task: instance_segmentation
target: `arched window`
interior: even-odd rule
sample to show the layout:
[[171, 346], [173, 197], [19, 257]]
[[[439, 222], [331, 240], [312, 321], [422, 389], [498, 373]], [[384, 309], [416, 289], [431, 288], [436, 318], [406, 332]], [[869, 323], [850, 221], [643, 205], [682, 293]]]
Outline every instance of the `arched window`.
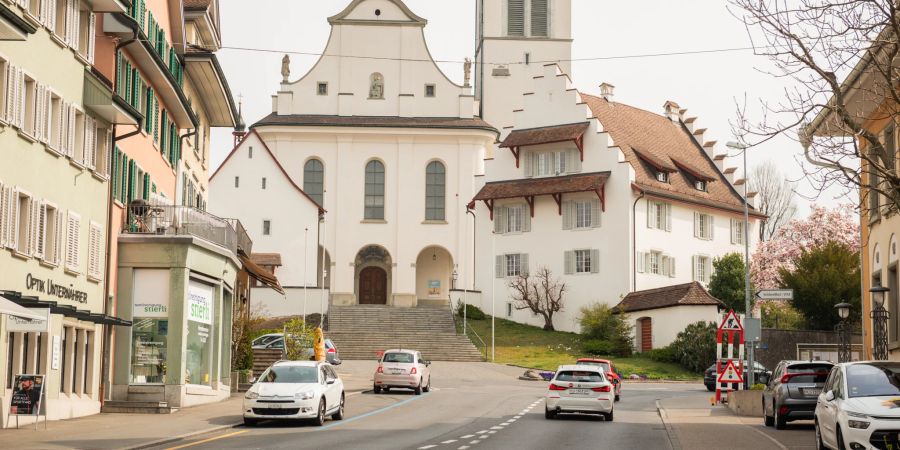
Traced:
[[373, 160], [366, 165], [365, 176], [365, 208], [364, 219], [369, 220], [384, 220], [385, 167], [380, 161]]
[[303, 179], [304, 185], [304, 191], [321, 206], [323, 206], [324, 178], [324, 165], [319, 159], [311, 159], [304, 165], [304, 175]]
[[426, 220], [430, 220], [441, 221], [445, 220], [446, 179], [446, 171], [444, 166], [441, 162], [435, 161], [428, 164], [426, 170]]

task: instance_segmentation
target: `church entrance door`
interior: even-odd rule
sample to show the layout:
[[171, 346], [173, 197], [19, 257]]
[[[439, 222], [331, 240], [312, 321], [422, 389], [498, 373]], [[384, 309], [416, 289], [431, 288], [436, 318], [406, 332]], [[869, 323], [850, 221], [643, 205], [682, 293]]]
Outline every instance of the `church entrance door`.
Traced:
[[387, 305], [387, 273], [382, 269], [378, 267], [367, 267], [360, 272], [359, 285], [359, 304]]

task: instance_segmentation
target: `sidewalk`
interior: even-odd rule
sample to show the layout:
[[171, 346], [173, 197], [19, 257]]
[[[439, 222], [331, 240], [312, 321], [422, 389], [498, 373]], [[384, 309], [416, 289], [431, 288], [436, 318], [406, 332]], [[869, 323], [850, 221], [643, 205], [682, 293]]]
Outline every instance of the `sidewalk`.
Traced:
[[736, 416], [724, 406], [711, 406], [709, 396], [703, 395], [692, 395], [661, 400], [657, 402], [660, 414], [673, 442], [675, 449], [719, 450], [726, 448], [737, 450], [780, 450], [814, 448], [814, 436], [811, 425], [805, 422], [789, 425], [787, 430], [776, 430], [764, 426], [761, 418]]
[[[0, 442], [5, 442], [4, 447], [19, 449], [94, 449], [98, 450], [137, 449], [159, 445], [191, 436], [210, 433], [242, 424], [241, 406], [243, 393], [235, 394], [229, 399], [222, 402], [182, 409], [172, 414], [102, 414], [75, 419], [49, 422], [45, 431], [43, 423], [39, 424], [38, 430], [34, 430], [33, 425], [20, 429], [0, 429]], [[336, 367], [345, 384], [345, 393], [359, 392], [372, 388], [371, 378], [375, 365], [374, 361], [351, 361]]]

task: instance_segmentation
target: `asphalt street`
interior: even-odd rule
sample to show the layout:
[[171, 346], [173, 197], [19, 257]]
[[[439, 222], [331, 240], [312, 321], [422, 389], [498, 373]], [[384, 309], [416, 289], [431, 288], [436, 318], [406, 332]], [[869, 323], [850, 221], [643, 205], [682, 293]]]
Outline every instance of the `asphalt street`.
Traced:
[[[158, 448], [225, 449], [337, 448], [342, 449], [448, 449], [569, 448], [625, 448], [672, 449], [669, 436], [656, 408], [656, 400], [685, 394], [704, 395], [702, 384], [632, 384], [623, 394], [621, 402], [617, 403], [615, 421], [610, 423], [594, 417], [571, 416], [551, 421], [545, 420], [543, 398], [547, 383], [515, 380], [523, 369], [488, 364], [436, 363], [434, 369], [433, 393], [418, 396], [404, 392], [376, 395], [370, 391], [349, 395], [347, 401], [347, 417], [342, 421], [328, 421], [324, 427], [315, 427], [304, 423], [272, 422], [249, 428], [241, 427], [176, 443]], [[366, 367], [357, 367], [356, 371], [367, 374]]]

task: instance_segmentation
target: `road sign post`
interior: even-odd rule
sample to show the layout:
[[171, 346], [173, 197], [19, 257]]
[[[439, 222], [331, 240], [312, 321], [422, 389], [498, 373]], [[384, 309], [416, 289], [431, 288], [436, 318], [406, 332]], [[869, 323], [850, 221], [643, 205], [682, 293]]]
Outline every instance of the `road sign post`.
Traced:
[[744, 371], [744, 354], [745, 350], [744, 327], [741, 317], [732, 310], [723, 315], [717, 331], [717, 355], [716, 368], [717, 372], [716, 383], [716, 403], [726, 402], [730, 391], [743, 389]]

